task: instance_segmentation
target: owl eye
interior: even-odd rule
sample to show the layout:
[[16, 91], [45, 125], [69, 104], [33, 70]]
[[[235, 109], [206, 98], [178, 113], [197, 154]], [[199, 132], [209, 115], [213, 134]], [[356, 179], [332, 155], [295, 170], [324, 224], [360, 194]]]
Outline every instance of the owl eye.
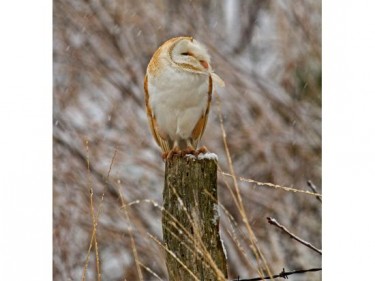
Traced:
[[181, 55], [186, 56], [192, 55], [188, 52], [183, 52], [185, 53], [181, 53]]

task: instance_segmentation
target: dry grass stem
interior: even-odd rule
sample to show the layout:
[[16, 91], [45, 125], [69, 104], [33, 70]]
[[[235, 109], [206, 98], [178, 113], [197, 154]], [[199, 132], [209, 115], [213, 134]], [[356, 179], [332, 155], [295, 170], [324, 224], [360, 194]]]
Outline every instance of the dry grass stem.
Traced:
[[128, 232], [130, 237], [131, 245], [132, 250], [136, 266], [139, 280], [142, 281], [144, 280], [143, 277], [142, 271], [140, 266], [140, 262], [139, 258], [134, 239], [132, 230], [130, 224], [131, 226], [131, 221], [128, 213], [127, 206], [124, 199], [120, 188], [120, 183], [118, 186], [118, 191], [120, 196], [121, 204], [121, 208], [123, 212], [125, 215], [126, 219], [128, 222]]
[[163, 279], [161, 279], [161, 277], [156, 274], [153, 270], [140, 262], [141, 263], [139, 263], [141, 267], [142, 267], [147, 271], [153, 275], [151, 276], [153, 276], [158, 279], [158, 280], [163, 281]]
[[262, 253], [257, 244], [255, 235], [249, 223], [242, 200], [242, 198], [238, 184], [235, 174], [230, 152], [228, 147], [226, 133], [224, 126], [223, 118], [222, 113], [221, 102], [219, 97], [216, 93], [218, 112], [223, 141], [227, 158], [235, 189], [237, 196], [239, 211], [245, 224], [246, 228], [248, 232], [251, 244], [251, 248], [253, 252], [256, 257], [258, 264], [258, 272], [262, 278], [264, 276], [263, 269], [263, 265], [266, 269], [268, 275], [271, 275], [271, 272], [267, 263]]
[[[88, 251], [86, 258], [86, 259], [82, 276], [82, 280], [84, 281], [86, 278], [86, 274], [89, 261], [89, 257], [91, 252], [92, 246], [94, 243], [96, 262], [97, 280], [99, 281], [101, 280], [100, 265], [100, 261], [99, 252], [96, 234], [97, 228], [97, 221], [100, 211], [100, 207], [97, 214], [97, 216], [95, 216], [94, 206], [93, 193], [94, 195], [92, 184], [91, 174], [90, 167], [89, 146], [89, 142], [86, 138], [85, 143], [86, 150], [87, 168], [87, 175], [88, 189], [90, 193], [90, 213], [92, 221], [92, 234]], [[103, 202], [104, 195], [103, 193], [102, 200]]]
[[181, 198], [174, 187], [171, 186], [174, 194], [179, 202], [179, 203], [187, 217], [190, 225], [193, 227], [193, 231], [194, 235], [191, 234], [177, 219], [164, 209], [164, 211], [174, 223], [178, 224], [178, 230], [183, 230], [184, 234], [187, 236], [188, 240], [192, 242], [195, 247], [191, 251], [197, 253], [204, 259], [202, 260], [208, 263], [208, 264], [215, 272], [218, 280], [225, 281], [226, 279], [224, 275], [215, 262], [212, 257], [210, 253], [207, 249], [202, 239], [202, 235], [200, 233], [200, 229], [195, 219], [193, 219], [191, 215], [187, 209]]
[[171, 251], [165, 246], [155, 237], [151, 234], [148, 233], [148, 236], [162, 248], [175, 259], [196, 281], [200, 281], [199, 280], [190, 269], [188, 269], [184, 263]]
[[[252, 179], [240, 177], [238, 179], [241, 181], [246, 182], [253, 183], [259, 186], [271, 187], [277, 189], [281, 189], [289, 192], [302, 193], [315, 196], [320, 199], [321, 199], [322, 195], [316, 192], [316, 190], [312, 190], [315, 192], [311, 192], [306, 190], [298, 189], [290, 187], [283, 186], [271, 183], [264, 182], [260, 182]], [[229, 173], [221, 171], [221, 174], [225, 176], [228, 176], [233, 178], [233, 175]]]

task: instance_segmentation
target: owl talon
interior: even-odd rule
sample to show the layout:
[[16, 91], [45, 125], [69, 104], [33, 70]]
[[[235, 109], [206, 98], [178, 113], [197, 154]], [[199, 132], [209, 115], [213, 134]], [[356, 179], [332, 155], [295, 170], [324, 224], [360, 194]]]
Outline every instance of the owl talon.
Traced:
[[196, 157], [200, 154], [204, 154], [208, 152], [208, 149], [204, 146], [203, 146], [197, 150], [195, 150], [194, 154]]
[[181, 155], [184, 156], [188, 154], [196, 155], [195, 154], [196, 150], [191, 146], [188, 146], [187, 148], [182, 151], [181, 150]]
[[166, 154], [166, 159], [170, 159], [173, 158], [174, 154], [175, 155], [179, 156], [182, 155], [182, 151], [179, 148], [175, 147], [173, 149], [168, 152], [164, 153]]

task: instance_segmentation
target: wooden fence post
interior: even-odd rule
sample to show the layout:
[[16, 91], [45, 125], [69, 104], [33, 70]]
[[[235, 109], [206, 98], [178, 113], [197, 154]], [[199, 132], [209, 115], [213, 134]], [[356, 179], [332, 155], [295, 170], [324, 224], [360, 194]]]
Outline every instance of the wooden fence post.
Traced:
[[201, 157], [197, 158], [192, 156], [185, 157], [175, 156], [167, 160], [165, 166], [165, 182], [163, 195], [164, 207], [162, 218], [163, 237], [166, 248], [166, 259], [169, 281], [212, 280], [227, 280], [227, 266], [223, 246], [219, 234], [219, 218], [217, 200], [217, 163], [216, 155], [210, 154], [216, 157]]

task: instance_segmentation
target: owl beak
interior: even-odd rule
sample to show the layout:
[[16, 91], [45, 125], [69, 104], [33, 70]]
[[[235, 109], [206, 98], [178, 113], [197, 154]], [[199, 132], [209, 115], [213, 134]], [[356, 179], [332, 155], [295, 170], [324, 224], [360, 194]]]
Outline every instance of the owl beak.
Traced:
[[209, 66], [208, 62], [204, 60], [201, 60], [199, 61], [202, 66], [206, 69], [210, 68], [209, 67]]

